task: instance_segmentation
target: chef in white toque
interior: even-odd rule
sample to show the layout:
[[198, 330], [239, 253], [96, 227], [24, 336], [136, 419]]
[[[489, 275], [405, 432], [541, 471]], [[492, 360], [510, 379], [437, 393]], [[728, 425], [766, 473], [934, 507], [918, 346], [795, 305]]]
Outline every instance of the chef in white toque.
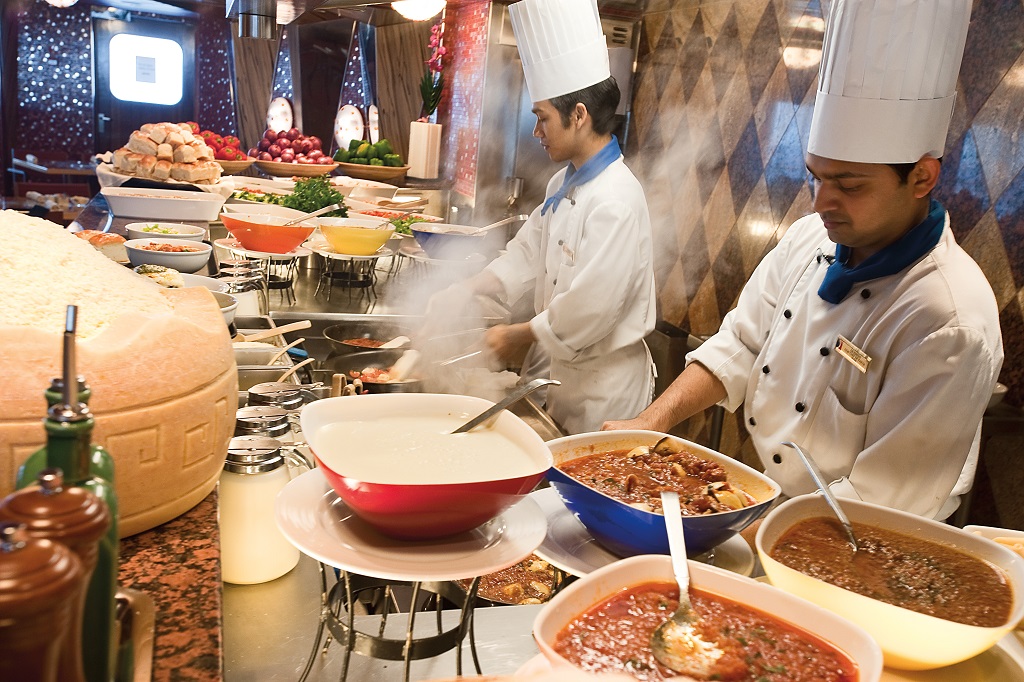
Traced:
[[947, 518], [972, 483], [977, 461], [981, 419], [1004, 359], [996, 301], [984, 274], [954, 239], [945, 209], [930, 196], [937, 182], [971, 10], [971, 0], [835, 0], [828, 17], [806, 163], [813, 181], [814, 214], [797, 221], [756, 269], [718, 333], [687, 357], [687, 367], [661, 398], [635, 420], [605, 424], [607, 428], [648, 428], [663, 430], [716, 403], [734, 411], [742, 405], [744, 422], [767, 474], [780, 483], [786, 496], [810, 492], [815, 488], [794, 451], [779, 445], [788, 439], [804, 447], [819, 464], [836, 493], [932, 517]]
[[643, 188], [625, 164], [613, 131], [620, 92], [610, 73], [608, 53], [595, 0], [523, 0], [508, 7], [536, 120], [534, 135], [553, 161], [568, 164], [548, 181], [545, 203], [536, 208], [502, 255], [458, 291], [495, 296], [510, 304], [525, 296], [532, 296], [534, 316], [527, 321], [494, 327], [485, 335], [486, 346], [499, 358], [509, 358], [529, 347], [522, 380], [548, 375], [562, 384], [548, 389], [546, 410], [569, 434], [598, 429], [605, 420], [633, 418], [650, 403], [653, 393], [653, 362], [643, 339], [655, 327], [656, 313], [651, 224]]

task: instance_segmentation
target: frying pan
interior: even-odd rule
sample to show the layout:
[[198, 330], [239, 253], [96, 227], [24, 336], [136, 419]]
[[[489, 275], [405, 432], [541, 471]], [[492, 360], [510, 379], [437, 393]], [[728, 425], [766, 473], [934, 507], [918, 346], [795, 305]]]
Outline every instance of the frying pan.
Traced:
[[323, 334], [331, 346], [335, 355], [360, 354], [377, 350], [375, 349], [344, 342], [351, 339], [372, 339], [387, 342], [400, 335], [411, 336], [410, 329], [394, 323], [382, 321], [351, 321], [332, 325], [323, 330]]
[[[353, 371], [359, 372], [365, 368], [389, 368], [406, 352], [402, 349], [390, 349], [388, 350], [368, 350], [364, 352], [353, 352], [343, 355], [332, 355], [323, 364], [323, 369], [333, 373], [343, 374], [351, 381], [352, 377], [349, 373]], [[423, 381], [419, 379], [408, 379], [403, 381], [383, 383], [363, 381], [364, 393], [419, 392], [423, 391]]]

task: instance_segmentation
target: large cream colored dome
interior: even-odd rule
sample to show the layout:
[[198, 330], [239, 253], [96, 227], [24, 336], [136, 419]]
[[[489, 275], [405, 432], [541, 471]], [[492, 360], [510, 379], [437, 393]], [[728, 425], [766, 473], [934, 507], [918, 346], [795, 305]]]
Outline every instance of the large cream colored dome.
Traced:
[[105, 446], [114, 458], [120, 510], [119, 534], [132, 535], [176, 517], [202, 500], [217, 483], [233, 428], [237, 397], [237, 375], [230, 339], [216, 300], [206, 288], [163, 289], [112, 261], [59, 226], [10, 211], [0, 212], [0, 288], [5, 294], [5, 305], [0, 307], [0, 422], [0, 497], [12, 491], [18, 465], [46, 442], [42, 422], [46, 407], [43, 393], [52, 378], [60, 375], [64, 312], [67, 304], [79, 305], [78, 371], [92, 388], [90, 407], [97, 421], [93, 441]]

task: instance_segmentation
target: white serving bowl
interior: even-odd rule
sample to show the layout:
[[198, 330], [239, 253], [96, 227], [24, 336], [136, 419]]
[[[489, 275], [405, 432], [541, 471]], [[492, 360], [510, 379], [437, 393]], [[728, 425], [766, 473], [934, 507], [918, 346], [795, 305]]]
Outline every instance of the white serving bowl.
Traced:
[[181, 276], [185, 287], [204, 287], [215, 292], [227, 292], [228, 288], [228, 284], [220, 280], [210, 277], [192, 274], [182, 274]]
[[331, 177], [331, 184], [344, 194], [347, 202], [349, 197], [383, 198], [392, 199], [398, 191], [397, 186], [378, 181], [348, 177], [343, 175]]
[[[211, 244], [190, 241], [184, 242], [180, 239], [146, 238], [125, 241], [125, 245], [132, 267], [147, 264], [159, 265], [175, 269], [183, 273], [194, 273], [202, 269], [208, 263], [212, 249]], [[149, 244], [169, 244], [173, 246], [187, 246], [198, 250], [191, 252], [173, 252], [151, 251], [139, 247]]]
[[[132, 240], [141, 239], [160, 238], [199, 241], [203, 241], [207, 235], [206, 229], [197, 226], [181, 223], [157, 222], [128, 223], [126, 227], [128, 238]], [[148, 230], [145, 228], [155, 228], [166, 231]]]
[[220, 308], [226, 324], [231, 324], [235, 317], [238, 305], [238, 301], [235, 297], [223, 292], [215, 291], [211, 291], [211, 293], [217, 301]]
[[797, 523], [809, 518], [833, 515], [819, 493], [795, 497], [782, 504], [766, 516], [756, 534], [756, 547], [764, 572], [776, 587], [813, 602], [861, 626], [875, 638], [882, 648], [887, 666], [909, 670], [926, 670], [950, 665], [969, 659], [994, 645], [1024, 617], [1024, 559], [1008, 549], [990, 541], [952, 526], [905, 512], [857, 500], [841, 499], [840, 504], [851, 522], [865, 524], [953, 547], [996, 566], [1006, 574], [1013, 593], [1013, 603], [1007, 623], [997, 627], [980, 627], [962, 624], [923, 614], [873, 599], [808, 576], [771, 558], [769, 552], [784, 533]]
[[[688, 561], [692, 587], [748, 606], [794, 626], [830, 643], [854, 660], [859, 669], [858, 682], [874, 682], [880, 679], [882, 668], [882, 654], [876, 642], [860, 627], [820, 607], [770, 586], [725, 570]], [[554, 650], [557, 634], [576, 617], [622, 590], [649, 582], [675, 582], [670, 557], [662, 555], [640, 555], [612, 563], [578, 580], [562, 590], [542, 608], [534, 622], [533, 636], [542, 654], [555, 669], [574, 666]]]

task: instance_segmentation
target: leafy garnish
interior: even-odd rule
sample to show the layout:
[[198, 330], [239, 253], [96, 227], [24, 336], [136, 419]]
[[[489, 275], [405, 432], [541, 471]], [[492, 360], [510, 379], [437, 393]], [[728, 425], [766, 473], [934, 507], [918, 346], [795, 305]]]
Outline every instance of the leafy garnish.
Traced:
[[304, 179], [297, 181], [292, 194], [284, 196], [281, 202], [282, 205], [307, 213], [312, 212], [335, 203], [342, 204], [342, 208], [323, 215], [327, 217], [347, 217], [348, 213], [344, 205], [344, 196], [334, 188], [326, 177], [321, 176]]

